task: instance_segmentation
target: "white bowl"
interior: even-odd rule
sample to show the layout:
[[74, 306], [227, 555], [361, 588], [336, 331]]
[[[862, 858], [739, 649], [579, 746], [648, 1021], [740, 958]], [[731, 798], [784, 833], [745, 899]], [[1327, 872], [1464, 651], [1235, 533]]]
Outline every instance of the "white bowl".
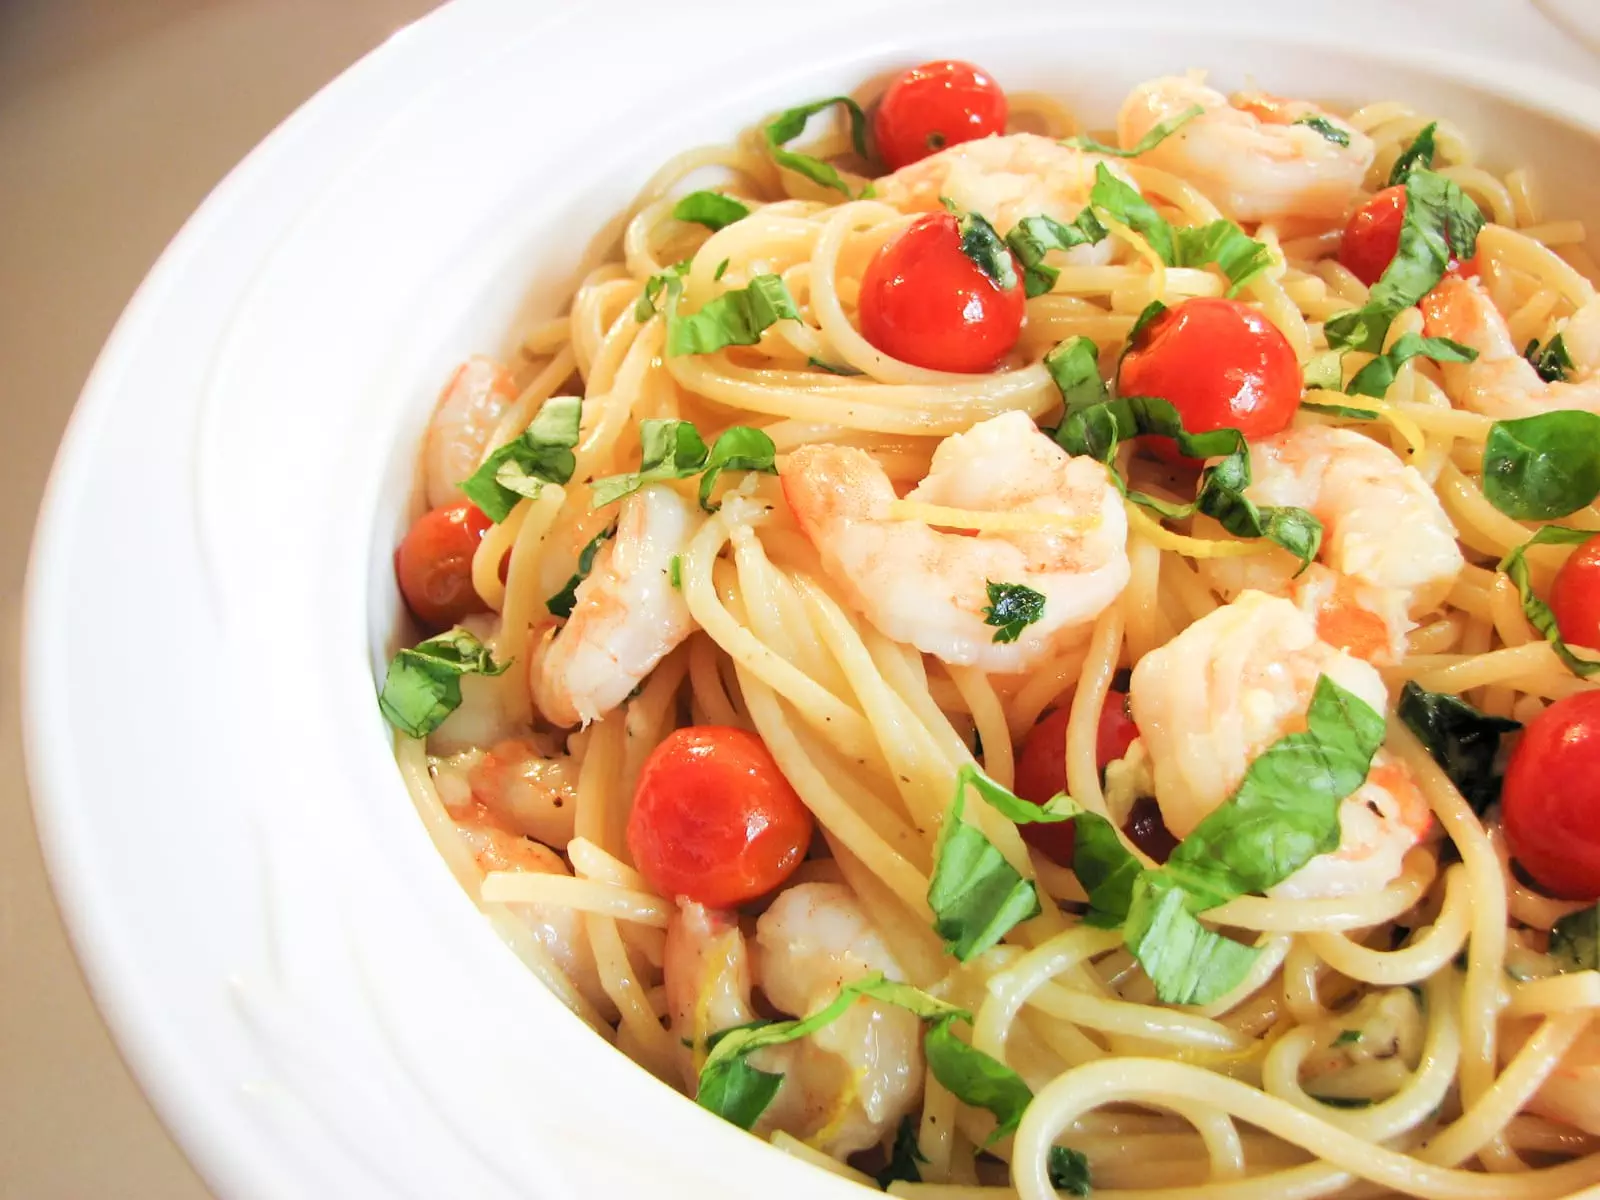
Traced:
[[519, 324], [562, 306], [589, 243], [672, 151], [728, 136], [766, 111], [844, 90], [909, 62], [953, 53], [985, 63], [1008, 86], [1053, 90], [1103, 126], [1128, 85], [1156, 73], [1205, 64], [1223, 80], [1346, 102], [1396, 96], [1451, 117], [1483, 138], [1492, 159], [1532, 164], [1570, 215], [1600, 212], [1600, 94], [1567, 76], [1594, 62], [1522, 8], [1473, 16], [1355, 0], [1320, 5], [1143, 3], [1086, 8], [1042, 2], [986, 7], [917, 3], [732, 6], [636, 2], [533, 12], [519, 0], [456, 4], [397, 36], [296, 114], [237, 169], [183, 230], [129, 307], [91, 378], [58, 462], [36, 540], [28, 595], [26, 720], [39, 823], [59, 895], [95, 991], [132, 1065], [185, 1148], [220, 1193], [256, 1196], [719, 1195], [826, 1198], [859, 1190], [785, 1157], [696, 1108], [593, 1037], [502, 947], [441, 863], [404, 794], [373, 692], [398, 614], [388, 556], [404, 525], [415, 446], [438, 382], [464, 353], [505, 348]]

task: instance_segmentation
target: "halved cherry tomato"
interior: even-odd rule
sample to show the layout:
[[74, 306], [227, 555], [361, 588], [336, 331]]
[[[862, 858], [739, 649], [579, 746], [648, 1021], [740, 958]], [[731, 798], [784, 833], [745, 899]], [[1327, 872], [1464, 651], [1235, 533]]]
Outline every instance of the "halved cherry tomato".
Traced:
[[[1065, 742], [1070, 709], [1065, 705], [1051, 712], [1028, 733], [1017, 759], [1014, 789], [1017, 795], [1039, 806], [1066, 789]], [[1123, 757], [1139, 732], [1129, 713], [1127, 692], [1110, 689], [1100, 712], [1096, 738], [1096, 765], [1102, 772], [1108, 763]], [[1058, 863], [1071, 865], [1076, 827], [1070, 822], [1019, 825], [1024, 840]]]
[[[1396, 254], [1407, 203], [1405, 186], [1395, 185], [1380, 190], [1350, 216], [1340, 242], [1339, 261], [1369, 288], [1378, 281]], [[1448, 273], [1465, 276], [1478, 274], [1478, 264], [1475, 256], [1463, 263], [1451, 257], [1447, 269]]]
[[649, 754], [642, 767], [627, 828], [628, 845], [637, 868], [658, 892], [669, 897], [683, 896], [711, 907], [730, 908], [774, 890], [791, 875], [806, 853], [814, 829], [811, 814], [781, 772], [760, 738], [739, 728], [695, 725], [674, 731]]
[[970, 63], [945, 60], [930, 62], [906, 71], [889, 86], [880, 102], [874, 118], [874, 134], [880, 156], [893, 171], [951, 145], [1004, 132], [1009, 108], [1005, 93], [987, 73]]
[[[1186, 432], [1197, 433], [1232, 427], [1250, 439], [1271, 435], [1286, 428], [1298, 407], [1302, 392], [1301, 370], [1296, 354], [1282, 333], [1260, 311], [1238, 301], [1214, 297], [1195, 297], [1175, 306], [1145, 326], [1119, 367], [1119, 395], [1164, 397], [1177, 408]], [[1168, 461], [1185, 461], [1170, 438], [1151, 437], [1151, 448]]]
[[447, 629], [465, 616], [488, 609], [473, 587], [471, 576], [472, 559], [477, 546], [493, 522], [473, 504], [465, 501], [431, 510], [415, 522], [395, 552], [395, 567], [398, 585], [407, 606], [420, 623], [432, 629]]
[[992, 370], [1017, 343], [1023, 321], [1025, 300], [1020, 265], [1015, 266], [1017, 282], [1003, 289], [963, 251], [957, 217], [943, 212], [921, 217], [896, 238], [880, 248], [866, 268], [861, 281], [859, 308], [863, 334], [874, 346], [900, 360], [929, 369], [963, 373], [982, 373]]
[[1549, 598], [1549, 602], [1562, 638], [1567, 644], [1600, 650], [1600, 534], [1580, 544], [1557, 573]]
[[1569, 900], [1593, 901], [1600, 898], [1600, 691], [1585, 691], [1556, 701], [1526, 726], [1508, 764], [1502, 795], [1502, 815], [1507, 843], [1516, 861], [1550, 894]]

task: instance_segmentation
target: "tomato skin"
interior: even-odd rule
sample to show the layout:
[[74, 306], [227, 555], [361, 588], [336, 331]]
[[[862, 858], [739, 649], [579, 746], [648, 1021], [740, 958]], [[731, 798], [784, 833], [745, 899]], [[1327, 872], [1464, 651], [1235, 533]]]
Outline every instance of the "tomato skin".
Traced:
[[1008, 115], [1008, 101], [1002, 88], [982, 69], [962, 61], [942, 60], [922, 64], [903, 73], [886, 90], [875, 113], [873, 130], [878, 152], [891, 170], [896, 170], [951, 145], [1004, 132]]
[[[1157, 396], [1175, 405], [1188, 432], [1197, 433], [1226, 428], [1236, 429], [1248, 439], [1270, 436], [1289, 426], [1302, 396], [1301, 369], [1295, 352], [1281, 332], [1259, 311], [1238, 301], [1214, 297], [1196, 297], [1175, 306], [1151, 322], [1122, 360], [1119, 370], [1119, 395]], [[1152, 450], [1169, 461], [1187, 462], [1170, 438], [1148, 438]]]
[[862, 333], [875, 347], [900, 360], [926, 369], [975, 374], [992, 371], [1017, 344], [1023, 322], [1025, 299], [1020, 264], [1016, 265], [1017, 284], [1001, 289], [962, 249], [957, 217], [943, 211], [917, 219], [898, 237], [879, 248], [862, 276], [859, 309]]
[[[1070, 707], [1064, 706], [1054, 710], [1029, 731], [1017, 759], [1014, 791], [1022, 798], [1041, 806], [1056, 794], [1066, 790], [1065, 743]], [[1101, 709], [1096, 736], [1096, 765], [1102, 772], [1108, 763], [1124, 756], [1139, 732], [1129, 713], [1127, 693], [1111, 689]], [[1059, 864], [1071, 866], [1075, 841], [1075, 825], [1070, 822], [1019, 825], [1023, 839]]]
[[1600, 534], [1580, 544], [1557, 573], [1548, 601], [1562, 638], [1567, 644], [1593, 649], [1600, 649]]
[[398, 584], [406, 605], [421, 624], [433, 630], [447, 629], [469, 614], [487, 611], [489, 607], [480, 599], [471, 581], [471, 568], [474, 551], [493, 522], [473, 504], [465, 501], [430, 510], [415, 522], [395, 552], [395, 569]]
[[637, 868], [663, 896], [683, 896], [710, 907], [731, 908], [774, 890], [790, 876], [805, 856], [813, 831], [813, 819], [759, 737], [741, 729], [718, 726], [694, 726], [676, 730], [652, 751], [642, 767], [627, 828], [628, 845]]
[[1600, 898], [1600, 691], [1586, 691], [1556, 701], [1527, 725], [1508, 763], [1502, 796], [1502, 818], [1508, 845], [1516, 861], [1550, 894], [1568, 900], [1594, 901]]
[[[1377, 283], [1397, 252], [1407, 203], [1406, 189], [1402, 184], [1381, 189], [1349, 217], [1341, 239], [1338, 260], [1369, 288]], [[1480, 267], [1475, 255], [1464, 262], [1451, 257], [1447, 266], [1447, 275], [1476, 276]]]

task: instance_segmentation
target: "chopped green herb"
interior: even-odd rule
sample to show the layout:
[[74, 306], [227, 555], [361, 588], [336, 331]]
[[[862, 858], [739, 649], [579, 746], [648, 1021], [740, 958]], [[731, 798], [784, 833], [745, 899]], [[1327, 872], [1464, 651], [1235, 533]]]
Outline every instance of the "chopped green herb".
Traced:
[[957, 1038], [952, 1029], [953, 1018], [934, 1021], [923, 1038], [927, 1064], [937, 1080], [962, 1103], [989, 1111], [998, 1122], [989, 1139], [991, 1143], [1015, 1131], [1032, 1097], [1032, 1092], [1018, 1074], [1003, 1063]]
[[1398, 706], [1398, 716], [1425, 747], [1475, 812], [1481, 815], [1499, 799], [1503, 773], [1498, 763], [1503, 736], [1522, 728], [1517, 721], [1486, 715], [1458, 697], [1425, 690], [1413, 681], [1404, 683]]
[[657, 311], [657, 302], [664, 291], [674, 296], [681, 287], [681, 281], [691, 268], [691, 260], [685, 259], [648, 279], [634, 309], [635, 320], [641, 324], [649, 320]]
[[1018, 284], [1014, 260], [1010, 251], [987, 220], [980, 213], [968, 212], [960, 215], [958, 222], [961, 250], [997, 288], [1008, 292]]
[[1562, 972], [1600, 969], [1600, 904], [1570, 914], [1557, 921], [1550, 931], [1549, 952]]
[[[845, 106], [849, 117], [853, 145], [859, 155], [866, 157], [866, 116], [858, 103], [848, 96], [837, 96], [789, 109], [781, 114], [765, 127], [764, 135], [769, 154], [777, 165], [796, 172], [822, 186], [836, 190], [849, 197], [850, 190], [843, 178], [833, 166], [813, 157], [788, 150], [785, 145], [802, 134], [810, 117], [836, 104]], [[865, 189], [861, 198], [868, 198]]]
[[562, 484], [569, 481], [576, 466], [572, 449], [578, 442], [582, 401], [575, 397], [559, 396], [546, 401], [524, 433], [492, 452], [474, 474], [458, 486], [495, 523], [504, 521], [521, 498], [536, 498], [544, 483]]
[[1176, 253], [1171, 227], [1134, 187], [1117, 176], [1103, 163], [1097, 163], [1090, 199], [1091, 205], [1108, 214], [1115, 220], [1141, 234], [1166, 265], [1176, 265]]
[[1415, 357], [1424, 356], [1440, 362], [1463, 363], [1475, 360], [1479, 353], [1472, 348], [1443, 337], [1424, 337], [1414, 333], [1406, 333], [1399, 337], [1387, 351], [1374, 358], [1357, 372], [1347, 389], [1350, 394], [1382, 399], [1404, 363]]
[[488, 648], [467, 630], [456, 628], [400, 651], [391, 659], [379, 698], [380, 710], [391, 725], [411, 738], [422, 738], [440, 725], [462, 702], [460, 678], [466, 674], [499, 675], [511, 664], [496, 662]]
[[1084, 1153], [1059, 1145], [1052, 1145], [1048, 1153], [1047, 1171], [1051, 1186], [1072, 1196], [1086, 1197], [1091, 1194], [1091, 1183], [1088, 1160]]
[[1153, 126], [1134, 146], [1124, 149], [1108, 145], [1086, 135], [1063, 138], [1063, 144], [1101, 155], [1128, 158], [1139, 156], [1154, 148], [1183, 125], [1204, 114], [1205, 109], [1199, 105], [1195, 105]]
[[671, 215], [678, 220], [702, 225], [714, 231], [719, 230], [749, 215], [750, 208], [738, 200], [718, 192], [703, 190], [690, 193], [681, 198], [675, 205]]
[[673, 555], [669, 563], [669, 585], [676, 590], [681, 590], [682, 586], [681, 563], [681, 555]]
[[1059, 269], [1044, 263], [1045, 255], [1051, 250], [1066, 251], [1081, 245], [1098, 243], [1107, 236], [1107, 231], [1094, 214], [1092, 208], [1086, 206], [1072, 223], [1065, 225], [1046, 215], [1024, 217], [1006, 236], [1005, 241], [1024, 268], [1025, 295], [1029, 298], [1050, 292], [1059, 276]]
[[700, 503], [711, 512], [709, 499], [716, 480], [723, 470], [751, 470], [766, 473], [775, 473], [775, 447], [766, 433], [748, 426], [733, 426], [720, 435], [709, 450], [691, 422], [672, 419], [648, 419], [640, 422], [641, 470], [599, 479], [592, 484], [591, 507], [596, 509], [621, 499], [648, 483], [687, 478], [701, 474]]
[[1307, 1093], [1317, 1102], [1330, 1107], [1341, 1109], [1356, 1110], [1369, 1108], [1375, 1103], [1374, 1099], [1362, 1097], [1345, 1097], [1317, 1095], [1312, 1093]]
[[1305, 388], [1335, 391], [1341, 391], [1343, 386], [1342, 354], [1334, 349], [1314, 355], [1303, 367], [1303, 384]]
[[930, 1160], [922, 1153], [918, 1140], [918, 1121], [909, 1114], [902, 1118], [898, 1127], [888, 1163], [874, 1176], [879, 1187], [886, 1190], [890, 1183], [900, 1181], [915, 1183], [921, 1182], [921, 1175], [918, 1164], [926, 1164]]
[[1270, 249], [1246, 235], [1234, 224], [1222, 218], [1204, 226], [1173, 229], [1138, 191], [1112, 173], [1103, 162], [1096, 165], [1096, 181], [1091, 191], [1091, 205], [1142, 235], [1167, 266], [1197, 268], [1216, 262], [1230, 281], [1228, 295], [1233, 296], [1248, 282], [1271, 265]]
[[847, 364], [835, 364], [813, 357], [808, 357], [808, 365], [833, 375], [844, 376], [860, 376], [865, 373], [861, 370]]
[[1107, 387], [1099, 372], [1097, 347], [1090, 338], [1079, 336], [1062, 342], [1046, 353], [1043, 360], [1045, 367], [1061, 393], [1068, 414], [1102, 403], [1107, 399]]
[[1043, 594], [1023, 584], [986, 582], [989, 604], [981, 610], [985, 616], [985, 624], [998, 628], [992, 639], [994, 643], [1011, 643], [1017, 640], [1026, 626], [1039, 620], [1044, 613], [1045, 599]]
[[781, 277], [773, 273], [754, 277], [745, 288], [727, 291], [708, 302], [697, 312], [687, 315], [668, 312], [667, 353], [669, 357], [711, 353], [729, 346], [755, 345], [767, 328], [780, 320], [800, 318], [798, 307]]
[[1340, 1032], [1338, 1036], [1333, 1040], [1332, 1045], [1336, 1047], [1358, 1043], [1362, 1040], [1362, 1032], [1357, 1029], [1347, 1029]]
[[752, 471], [765, 474], [776, 474], [775, 446], [769, 435], [760, 430], [745, 426], [733, 426], [719, 436], [713, 444], [707, 457], [699, 488], [699, 500], [701, 507], [707, 511], [715, 511], [718, 506], [710, 502], [715, 483], [724, 470]]
[[1291, 124], [1308, 126], [1329, 142], [1340, 147], [1349, 147], [1350, 138], [1348, 133], [1320, 115], [1312, 115], [1297, 119]]
[[1575, 366], [1565, 345], [1563, 333], [1557, 333], [1542, 348], [1536, 339], [1529, 342], [1523, 356], [1532, 364], [1542, 381], [1549, 382], [1562, 382], [1567, 380], [1574, 371]]
[[1146, 871], [1135, 882], [1124, 930], [1127, 947], [1139, 962], [1163, 1002], [1178, 1004], [1206, 1004], [1227, 994], [1242, 982], [1260, 953], [1254, 948], [1229, 939], [1202, 926], [1188, 907], [1192, 901], [1184, 889], [1163, 879], [1157, 872]]
[[1431, 122], [1422, 128], [1413, 140], [1397, 157], [1388, 180], [1388, 186], [1404, 185], [1414, 169], [1432, 169], [1435, 155], [1435, 134], [1437, 123]]
[[713, 281], [721, 281], [730, 265], [730, 259], [725, 258], [720, 261], [715, 269], [713, 276]]
[[1600, 660], [1578, 658], [1562, 639], [1554, 614], [1547, 604], [1534, 593], [1524, 555], [1527, 547], [1544, 544], [1580, 544], [1600, 535], [1590, 530], [1578, 530], [1557, 526], [1543, 526], [1527, 542], [1516, 547], [1501, 560], [1497, 568], [1508, 576], [1517, 588], [1524, 615], [1550, 644], [1561, 661], [1577, 676], [1587, 678], [1600, 671]]
[[936, 842], [934, 870], [927, 898], [935, 917], [934, 926], [950, 952], [964, 962], [998, 942], [1012, 927], [1042, 911], [1034, 884], [1022, 877], [976, 826], [963, 820], [966, 780], [958, 775], [957, 790]]
[[1526, 418], [1494, 422], [1487, 437], [1482, 462], [1482, 486], [1486, 498], [1501, 512], [1518, 520], [1548, 520], [1565, 516], [1593, 502], [1600, 493], [1600, 414], [1578, 410], [1555, 410]]
[[577, 587], [591, 572], [595, 556], [604, 541], [614, 536], [616, 529], [614, 524], [595, 536], [580, 552], [574, 573], [561, 590], [547, 599], [547, 610], [554, 616], [565, 619], [570, 617], [575, 603]]

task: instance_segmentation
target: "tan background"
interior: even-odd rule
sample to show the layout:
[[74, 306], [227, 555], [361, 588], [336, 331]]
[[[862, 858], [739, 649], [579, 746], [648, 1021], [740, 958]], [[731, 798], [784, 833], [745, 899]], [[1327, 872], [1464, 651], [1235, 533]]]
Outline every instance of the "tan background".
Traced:
[[273, 126], [338, 71], [432, 5], [432, 0], [0, 0], [0, 511], [0, 1198], [9, 1199], [152, 1197], [193, 1200], [208, 1193], [161, 1128], [114, 1049], [65, 940], [39, 857], [21, 766], [16, 670], [22, 581], [36, 508], [60, 434], [95, 355], [129, 296], [170, 237], [213, 185]]

